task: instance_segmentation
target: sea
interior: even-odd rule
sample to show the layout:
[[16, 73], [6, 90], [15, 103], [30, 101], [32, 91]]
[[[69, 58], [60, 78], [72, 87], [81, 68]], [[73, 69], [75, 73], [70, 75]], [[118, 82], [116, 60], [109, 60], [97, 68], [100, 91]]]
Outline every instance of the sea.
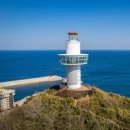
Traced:
[[[109, 51], [89, 50], [85, 50], [81, 52], [89, 54], [89, 57], [88, 64], [81, 67], [82, 71], [82, 80], [84, 84], [88, 84], [99, 88], [108, 92], [116, 93], [125, 96], [130, 97], [130, 51]], [[42, 50], [38, 51], [34, 50], [30, 51], [26, 50], [27, 51], [0, 51], [0, 82], [11, 81], [21, 79], [33, 78], [38, 77], [52, 75], [58, 75], [64, 77], [66, 76], [66, 66], [60, 64], [58, 54], [65, 53], [65, 51], [63, 50], [45, 50], [47, 51]], [[25, 96], [29, 96], [36, 92], [39, 92], [44, 90], [54, 85], [53, 83], [49, 83], [45, 82], [46, 83], [32, 85], [16, 87], [12, 88], [16, 91], [15, 97], [15, 101], [19, 100], [25, 97]]]

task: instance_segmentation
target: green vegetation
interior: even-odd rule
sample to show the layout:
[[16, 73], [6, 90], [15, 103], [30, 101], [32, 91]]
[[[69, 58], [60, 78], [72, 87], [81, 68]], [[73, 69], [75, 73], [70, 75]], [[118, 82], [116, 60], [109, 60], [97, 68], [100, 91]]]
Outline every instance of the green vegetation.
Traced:
[[0, 116], [0, 130], [130, 130], [130, 98], [123, 97], [112, 93], [106, 93], [96, 88], [92, 88], [93, 95], [89, 96], [83, 97], [77, 100], [72, 98], [65, 98], [57, 96], [56, 95], [57, 90], [55, 89], [50, 89], [45, 91], [41, 93], [37, 96], [30, 100], [24, 105], [22, 107], [16, 108], [9, 113]]

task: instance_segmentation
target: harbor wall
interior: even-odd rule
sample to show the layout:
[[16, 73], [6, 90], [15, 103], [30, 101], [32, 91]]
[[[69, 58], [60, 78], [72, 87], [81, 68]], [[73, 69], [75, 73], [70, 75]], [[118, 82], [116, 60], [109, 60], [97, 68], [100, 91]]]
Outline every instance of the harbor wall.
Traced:
[[21, 86], [25, 85], [36, 84], [40, 83], [49, 82], [62, 81], [62, 77], [55, 75], [53, 76], [48, 76], [35, 78], [25, 79], [12, 81], [2, 82], [0, 82], [0, 88], [6, 88], [16, 86]]

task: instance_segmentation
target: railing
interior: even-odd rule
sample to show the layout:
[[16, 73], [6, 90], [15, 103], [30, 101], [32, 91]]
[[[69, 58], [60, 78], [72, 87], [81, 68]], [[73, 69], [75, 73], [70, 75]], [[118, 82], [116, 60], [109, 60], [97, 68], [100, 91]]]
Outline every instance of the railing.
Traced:
[[88, 60], [88, 55], [87, 54], [85, 55], [60, 55], [60, 60], [61, 64], [68, 65], [75, 65], [80, 64], [78, 65], [83, 64], [87, 64]]

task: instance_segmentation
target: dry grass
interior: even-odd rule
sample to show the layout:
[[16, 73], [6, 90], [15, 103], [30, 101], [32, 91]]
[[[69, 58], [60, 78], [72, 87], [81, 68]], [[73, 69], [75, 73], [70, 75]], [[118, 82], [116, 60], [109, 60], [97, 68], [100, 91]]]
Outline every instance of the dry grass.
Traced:
[[94, 87], [92, 87], [92, 94], [91, 96], [87, 96], [76, 99], [68, 97], [68, 98], [61, 97], [57, 95], [57, 89], [50, 89], [45, 91], [27, 102], [23, 107], [15, 109], [11, 113], [3, 115], [5, 116], [0, 117], [0, 130], [130, 130], [130, 99], [128, 98], [117, 95], [110, 93], [110, 94], [103, 91]]

